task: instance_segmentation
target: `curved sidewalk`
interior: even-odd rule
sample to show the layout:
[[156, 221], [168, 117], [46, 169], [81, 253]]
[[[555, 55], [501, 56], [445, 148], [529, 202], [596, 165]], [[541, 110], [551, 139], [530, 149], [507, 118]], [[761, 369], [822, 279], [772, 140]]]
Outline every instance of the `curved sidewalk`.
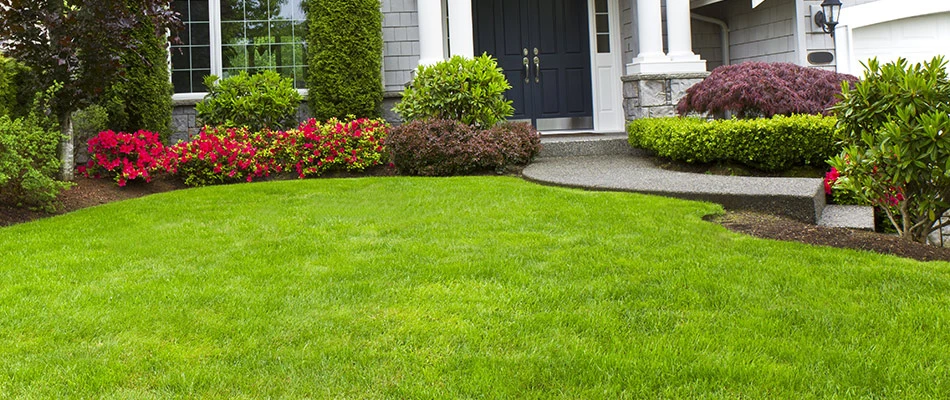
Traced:
[[538, 158], [523, 170], [524, 178], [541, 183], [597, 190], [626, 191], [659, 195], [694, 200], [700, 200], [718, 203], [729, 209], [746, 209], [782, 215], [806, 222], [815, 223], [820, 219], [825, 203], [825, 197], [822, 180], [817, 178], [776, 178], [711, 175], [670, 171], [657, 168], [651, 159], [635, 154], [620, 154], [553, 157]]

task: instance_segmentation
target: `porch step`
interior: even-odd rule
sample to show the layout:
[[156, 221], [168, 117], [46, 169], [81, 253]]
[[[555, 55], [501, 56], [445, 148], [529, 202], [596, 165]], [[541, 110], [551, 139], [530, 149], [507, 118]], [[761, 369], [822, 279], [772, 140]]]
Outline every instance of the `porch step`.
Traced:
[[562, 157], [635, 154], [640, 150], [632, 148], [628, 143], [626, 133], [621, 132], [615, 133], [549, 134], [542, 134], [541, 140], [542, 144], [542, 149], [537, 157], [541, 158]]

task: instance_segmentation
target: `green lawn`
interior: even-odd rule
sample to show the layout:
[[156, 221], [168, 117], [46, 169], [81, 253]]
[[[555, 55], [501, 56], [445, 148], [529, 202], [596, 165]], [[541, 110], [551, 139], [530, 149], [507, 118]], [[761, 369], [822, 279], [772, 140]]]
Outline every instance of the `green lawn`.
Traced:
[[88, 209], [60, 217], [0, 229], [0, 397], [160, 398], [173, 397], [248, 398], [572, 398], [713, 397], [776, 398], [840, 397], [950, 397], [950, 263], [918, 263], [889, 256], [761, 240], [732, 233], [700, 217], [722, 210], [715, 205], [630, 194], [591, 192], [541, 186], [508, 177], [434, 178], [398, 178], [286, 181], [185, 190]]

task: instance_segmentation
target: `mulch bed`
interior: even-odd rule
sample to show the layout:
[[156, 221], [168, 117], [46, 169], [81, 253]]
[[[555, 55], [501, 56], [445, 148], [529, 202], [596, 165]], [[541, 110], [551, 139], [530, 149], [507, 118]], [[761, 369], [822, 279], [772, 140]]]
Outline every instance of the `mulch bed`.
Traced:
[[[923, 261], [941, 260], [950, 262], [950, 249], [916, 243], [887, 234], [841, 228], [820, 227], [772, 215], [741, 211], [730, 211], [723, 215], [709, 218], [731, 230], [761, 238], [800, 242], [816, 245], [864, 250], [910, 258]], [[167, 176], [159, 176], [150, 183], [134, 181], [123, 187], [118, 187], [113, 180], [104, 179], [76, 178], [74, 186], [60, 195], [61, 207], [57, 212], [52, 214], [4, 206], [0, 206], [0, 227], [34, 220], [106, 203], [140, 197], [151, 194], [186, 188], [179, 179]], [[370, 171], [369, 175], [377, 176], [394, 174], [389, 168]], [[345, 177], [354, 175], [345, 173], [335, 173], [327, 177]]]

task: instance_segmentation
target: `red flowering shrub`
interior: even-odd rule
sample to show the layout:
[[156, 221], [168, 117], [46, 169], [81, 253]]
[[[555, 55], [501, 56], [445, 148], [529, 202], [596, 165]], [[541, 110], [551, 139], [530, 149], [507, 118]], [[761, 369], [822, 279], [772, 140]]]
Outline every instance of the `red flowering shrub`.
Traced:
[[394, 129], [387, 143], [394, 163], [401, 172], [414, 175], [439, 176], [462, 174], [489, 170], [502, 171], [510, 165], [525, 164], [540, 150], [540, 137], [537, 131], [528, 124], [506, 123], [485, 130], [481, 130], [455, 120], [416, 120]]
[[361, 171], [368, 167], [381, 165], [384, 142], [389, 128], [382, 120], [364, 118], [343, 122], [334, 118], [324, 123], [320, 123], [313, 119], [301, 123], [297, 129], [284, 132], [267, 132], [268, 141], [272, 143], [266, 152], [277, 159], [288, 170], [294, 170], [300, 178], [319, 175], [330, 169], [344, 169], [350, 171]]
[[285, 131], [266, 131], [251, 133], [245, 128], [215, 128], [205, 127], [195, 140], [171, 147], [165, 165], [166, 169], [183, 177], [186, 184], [196, 186], [247, 181], [269, 176], [273, 173], [294, 171], [299, 178], [319, 175], [330, 169], [344, 169], [350, 171], [361, 171], [368, 167], [381, 164], [385, 138], [389, 128], [383, 121], [363, 118], [344, 122], [334, 119], [321, 123], [313, 119], [301, 123], [298, 128]]
[[148, 183], [151, 179], [151, 174], [160, 170], [164, 163], [166, 150], [160, 139], [160, 134], [142, 130], [134, 133], [116, 132], [109, 130], [100, 133], [88, 141], [88, 151], [90, 159], [86, 165], [78, 168], [79, 172], [88, 177], [90, 176], [100, 177], [103, 173], [113, 175], [119, 186], [124, 186], [130, 179], [144, 178]]
[[168, 171], [182, 176], [186, 185], [197, 186], [245, 181], [250, 182], [254, 179], [268, 176], [273, 172], [279, 172], [281, 168], [272, 157], [262, 157], [258, 155], [258, 149], [266, 146], [263, 135], [252, 135], [246, 128], [234, 128], [220, 129], [205, 126], [197, 138], [189, 142], [183, 142], [169, 148], [165, 166]]
[[678, 104], [677, 111], [681, 116], [691, 112], [706, 113], [721, 115], [728, 111], [733, 113], [740, 118], [771, 117], [775, 115], [810, 114], [830, 115], [828, 109], [838, 101], [836, 95], [841, 92], [842, 82], [847, 81], [852, 86], [858, 81], [857, 77], [788, 63], [747, 62], [739, 64], [718, 67], [703, 81], [687, 89], [686, 95]]

